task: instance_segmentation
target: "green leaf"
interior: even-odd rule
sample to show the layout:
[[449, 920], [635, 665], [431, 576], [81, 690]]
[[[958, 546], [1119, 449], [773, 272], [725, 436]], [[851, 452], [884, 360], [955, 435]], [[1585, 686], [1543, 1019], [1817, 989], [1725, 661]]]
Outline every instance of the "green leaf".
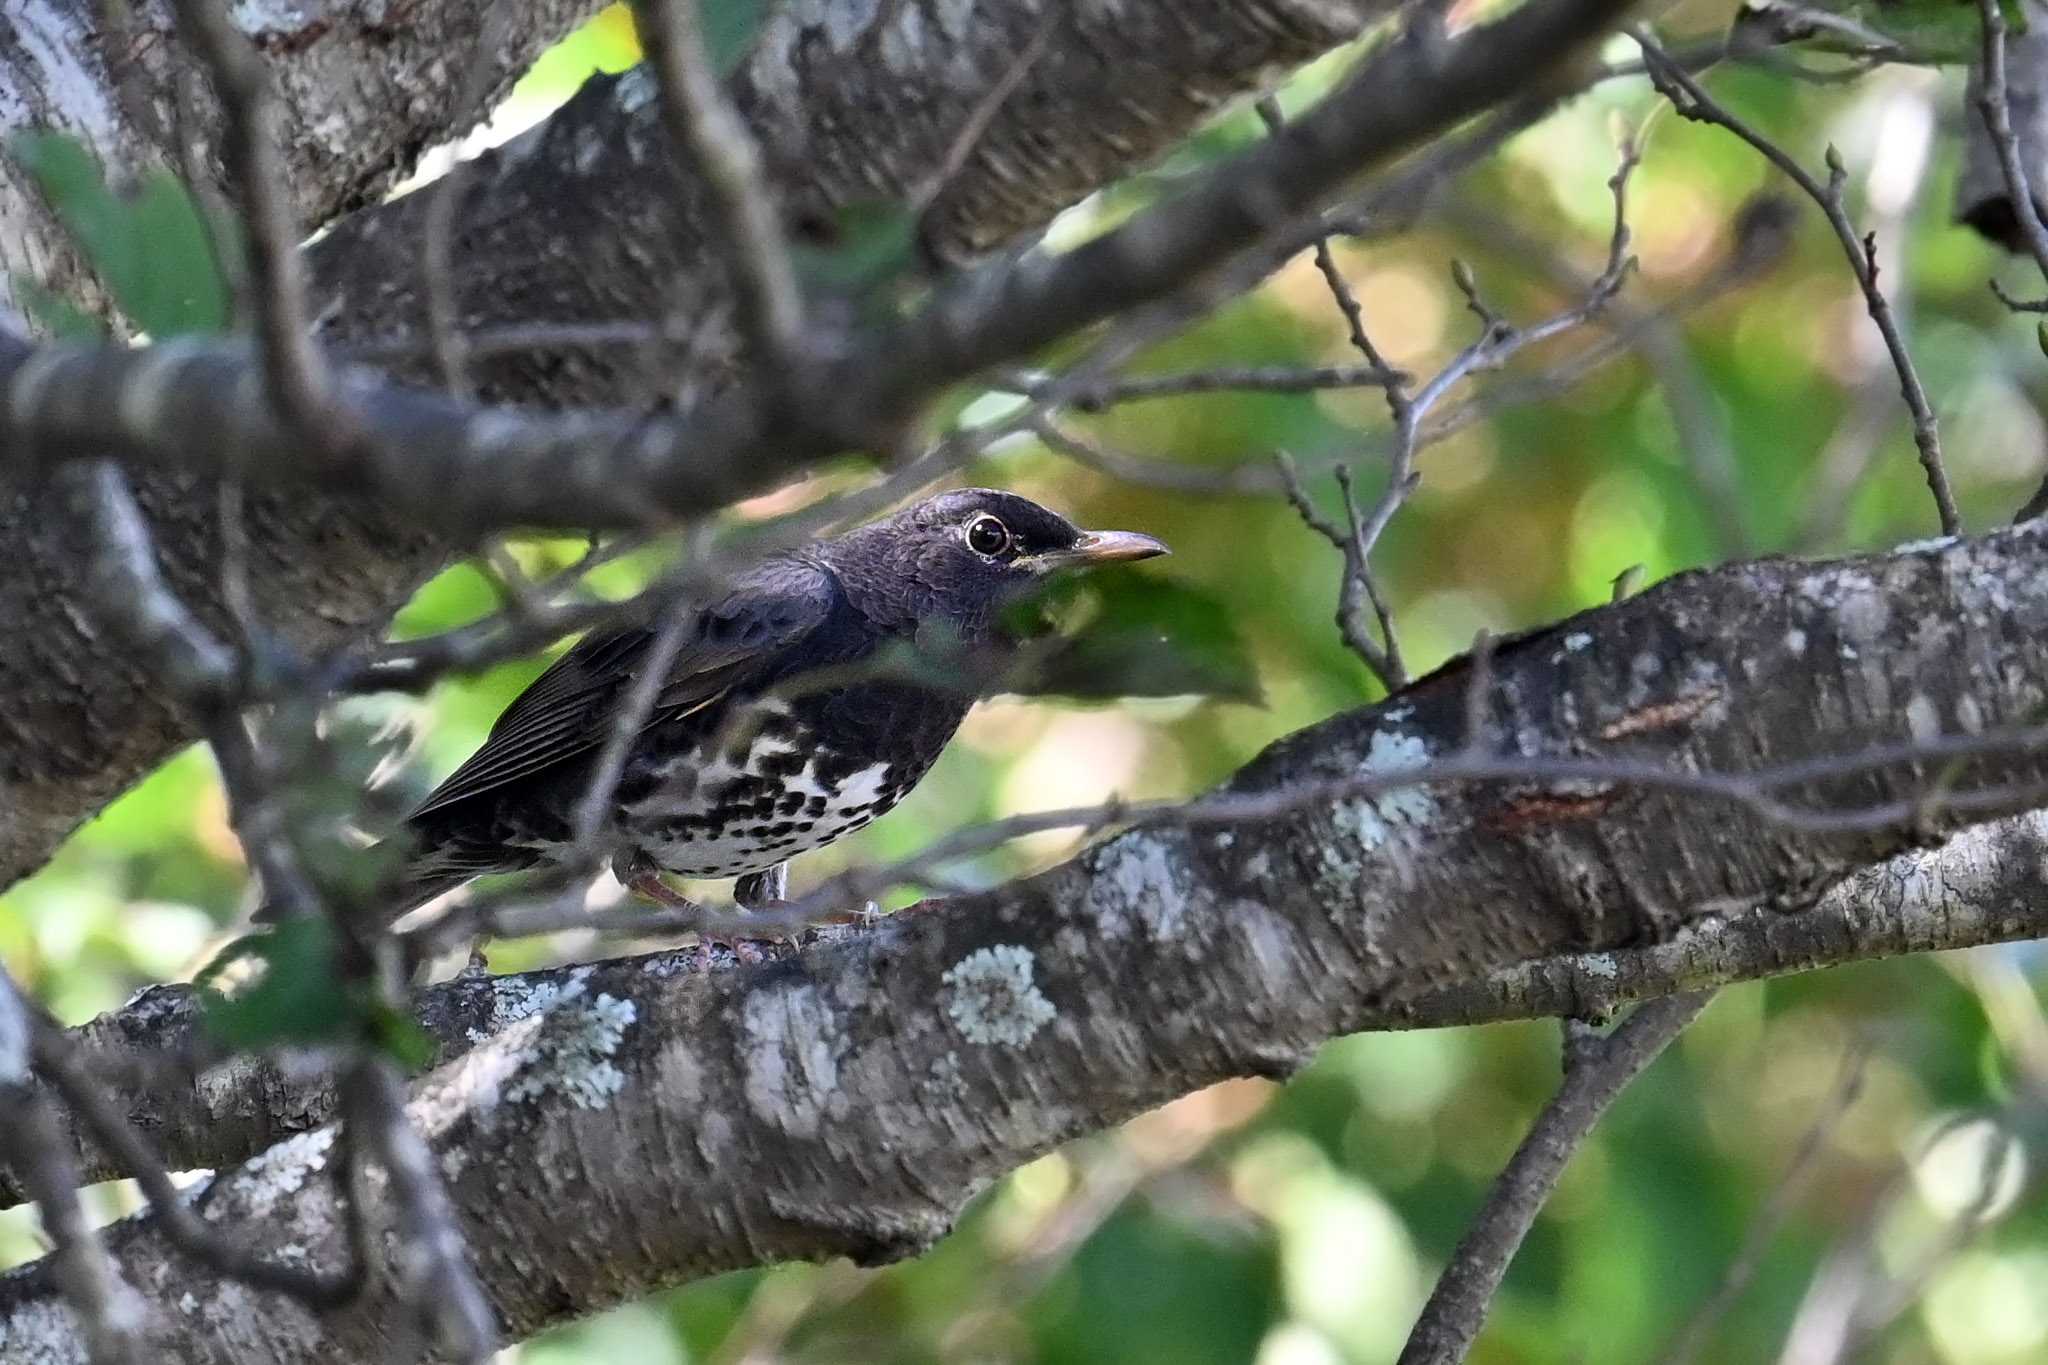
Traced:
[[700, 0], [701, 29], [708, 57], [714, 70], [723, 75], [730, 74], [753, 45], [776, 0]]
[[96, 160], [82, 142], [65, 134], [31, 131], [15, 138], [10, 147], [15, 159], [32, 178], [91, 265], [112, 290], [114, 279], [132, 277], [136, 268], [133, 258], [136, 246], [120, 201], [107, 189]]
[[[1977, 6], [1960, 0], [1821, 0], [1817, 3], [1780, 6], [1767, 0], [1748, 0], [1736, 17], [1735, 31], [1754, 27], [1770, 34], [1774, 41], [1799, 39], [1815, 50], [1862, 55], [1889, 42], [1902, 49], [1901, 59], [1935, 65], [1967, 65], [1978, 60], [1983, 34]], [[2027, 16], [2021, 0], [2000, 0], [2010, 34], [2027, 32]]]
[[[334, 928], [323, 916], [291, 919], [235, 943], [212, 964], [197, 984], [208, 991], [205, 1013], [207, 1028], [219, 1042], [238, 1049], [253, 1049], [283, 1043], [310, 1044], [339, 1041], [352, 1035], [361, 1017], [339, 969]], [[212, 990], [227, 969], [237, 963], [254, 963], [260, 973], [252, 984], [230, 996]]]
[[145, 177], [136, 196], [128, 202], [132, 230], [145, 248], [141, 254], [146, 266], [115, 295], [123, 310], [153, 337], [226, 332], [232, 320], [231, 297], [216, 260], [206, 222], [184, 185], [161, 170]]
[[371, 1035], [379, 1049], [409, 1071], [418, 1072], [431, 1064], [438, 1051], [434, 1038], [413, 1018], [400, 1009], [382, 1002], [373, 1002], [367, 1012], [367, 1021]]
[[1174, 580], [1138, 573], [1112, 572], [1057, 584], [1038, 606], [1053, 618], [1054, 629], [1027, 644], [1020, 666], [1004, 680], [1006, 690], [1033, 696], [1058, 696], [1087, 701], [1107, 701], [1122, 697], [1203, 696], [1258, 705], [1264, 700], [1252, 661], [1227, 605], [1215, 596]]
[[[213, 252], [206, 223], [188, 192], [175, 178], [160, 170], [143, 175], [131, 197], [118, 195], [108, 188], [97, 161], [81, 141], [63, 134], [38, 132], [21, 135], [10, 144], [14, 157], [31, 176], [119, 308], [140, 328], [158, 339], [174, 335], [225, 331], [231, 318], [230, 295]], [[52, 326], [72, 327], [77, 320], [45, 307], [40, 316]]]
[[[710, 66], [720, 76], [730, 75], [752, 48], [765, 22], [779, 0], [698, 0], [700, 34]], [[641, 13], [648, 0], [633, 0], [632, 8], [636, 31], [644, 32], [644, 25], [651, 21]]]

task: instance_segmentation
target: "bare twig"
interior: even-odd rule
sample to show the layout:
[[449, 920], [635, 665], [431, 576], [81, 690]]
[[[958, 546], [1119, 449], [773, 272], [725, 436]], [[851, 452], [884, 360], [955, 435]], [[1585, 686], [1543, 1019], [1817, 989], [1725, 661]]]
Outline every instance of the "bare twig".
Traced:
[[[1404, 373], [1368, 364], [1358, 365], [1308, 367], [1302, 366], [1230, 367], [1152, 375], [1133, 375], [1102, 379], [1089, 386], [1063, 392], [1061, 402], [1082, 412], [1097, 412], [1130, 402], [1216, 392], [1255, 392], [1294, 394], [1379, 386], [1407, 381]], [[1015, 385], [1017, 391], [1036, 398], [1051, 387], [1051, 381], [1042, 375], [1006, 376], [1002, 386]]]
[[132, 648], [150, 659], [164, 679], [181, 695], [205, 707], [218, 706], [228, 698], [237, 678], [236, 658], [170, 590], [158, 570], [147, 524], [128, 489], [125, 473], [110, 461], [79, 464], [60, 473], [59, 482], [70, 524], [76, 529], [76, 563], [85, 575], [85, 592]]
[[43, 1226], [54, 1245], [54, 1276], [79, 1320], [92, 1365], [142, 1365], [144, 1305], [107, 1256], [78, 1198], [79, 1178], [64, 1135], [48, 1097], [32, 1083], [32, 1037], [43, 1025], [6, 973], [0, 971], [0, 1111], [9, 1116], [0, 1125], [0, 1159], [13, 1168], [38, 1206]]
[[587, 856], [595, 857], [609, 806], [622, 778], [634, 742], [653, 714], [660, 694], [670, 683], [669, 672], [677, 654], [696, 626], [690, 612], [673, 609], [658, 629], [616, 715], [587, 786], [576, 807], [572, 829], [577, 847]]
[[175, 0], [181, 31], [209, 68], [226, 117], [228, 163], [241, 195], [266, 383], [274, 409], [297, 436], [319, 451], [334, 453], [349, 445], [351, 428], [344, 408], [336, 402], [324, 362], [311, 338], [298, 245], [301, 236], [291, 206], [284, 166], [276, 142], [274, 109], [263, 59], [233, 24], [220, 0]]
[[591, 912], [561, 898], [480, 905], [474, 910], [496, 932], [508, 935], [544, 933], [567, 927], [661, 934], [701, 931], [766, 938], [818, 925], [848, 922], [847, 906], [863, 904], [898, 886], [928, 883], [933, 870], [1025, 835], [1070, 828], [1090, 835], [1114, 827], [1205, 828], [1277, 820], [1303, 810], [1420, 786], [1523, 782], [1582, 789], [1589, 785], [1675, 792], [1732, 804], [1788, 829], [1823, 834], [1925, 828], [1932, 809], [1957, 818], [2021, 808], [2048, 792], [2048, 783], [2029, 781], [1960, 790], [1936, 781], [1901, 798], [1850, 808], [1817, 808], [1780, 799], [1777, 793], [1864, 774], [1970, 758], [2032, 754], [2048, 748], [2048, 724], [1938, 736], [1922, 741], [1869, 745], [1853, 752], [1799, 760], [1741, 773], [1694, 772], [1632, 760], [1458, 753], [1414, 767], [1185, 800], [1122, 801], [1025, 813], [957, 831], [894, 863], [845, 870], [784, 907], [739, 915], [713, 910]]
[[1977, 104], [2004, 176], [2018, 233], [2046, 280], [2048, 277], [2048, 226], [2044, 226], [2011, 120], [2006, 54], [2007, 27], [2000, 0], [1978, 0], [1982, 27], [1981, 82]]
[[406, 1118], [404, 1083], [389, 1058], [365, 1053], [343, 1074], [339, 1089], [344, 1120], [354, 1139], [386, 1171], [400, 1219], [397, 1290], [427, 1330], [431, 1343], [440, 1354], [466, 1365], [484, 1365], [496, 1351], [497, 1328], [494, 1314], [472, 1268], [433, 1154]]
[[[468, 159], [457, 156], [427, 193], [431, 194], [422, 231], [421, 266], [431, 351], [443, 388], [465, 398], [472, 393], [467, 370], [468, 353], [459, 320], [452, 252], [455, 216], [465, 192], [471, 168]], [[507, 6], [489, 6], [484, 10], [452, 113], [453, 127], [467, 127], [480, 113], [511, 11]]]
[[1492, 1299], [1512, 1259], [1570, 1159], [1614, 1099], [1706, 1006], [1710, 991], [1663, 998], [1643, 1005], [1567, 1072], [1555, 1097], [1547, 1104], [1503, 1172], [1442, 1273], [1399, 1358], [1401, 1365], [1456, 1365], [1476, 1339]]
[[777, 211], [763, 176], [759, 153], [750, 134], [723, 94], [705, 45], [694, 0], [648, 0], [641, 29], [651, 69], [657, 76], [665, 125], [676, 148], [691, 160], [711, 194], [716, 246], [724, 258], [738, 301], [737, 322], [757, 371], [758, 382], [774, 393], [799, 380], [790, 368], [801, 360], [804, 322], [802, 298]]
[[[1347, 520], [1342, 526], [1322, 516], [1301, 482], [1292, 461], [1283, 455], [1277, 462], [1287, 498], [1304, 524], [1328, 541], [1344, 557], [1336, 619], [1341, 637], [1391, 693], [1407, 683], [1407, 673], [1400, 654], [1395, 624], [1368, 563], [1363, 517], [1354, 493], [1350, 466], [1338, 465], [1334, 473], [1343, 497]], [[1369, 601], [1381, 630], [1383, 644], [1373, 639], [1364, 622], [1360, 605]]]
[[1043, 7], [1029, 39], [1015, 54], [1000, 77], [977, 102], [956, 133], [935, 170], [910, 197], [911, 208], [921, 219], [966, 165], [993, 121], [1045, 52], [1066, 7], [1051, 2]]
[[[360, 1257], [348, 1271], [331, 1276], [250, 1254], [230, 1231], [212, 1226], [191, 1207], [146, 1139], [108, 1098], [67, 1034], [55, 1029], [42, 1029], [35, 1039], [36, 1070], [46, 1079], [94, 1142], [127, 1174], [138, 1181], [169, 1243], [220, 1275], [292, 1297], [311, 1306], [330, 1310], [351, 1303], [364, 1285], [368, 1262]], [[351, 1203], [351, 1218], [361, 1218], [360, 1210]]]
[[1262, 461], [1216, 467], [1190, 460], [1151, 458], [1116, 449], [1097, 438], [1083, 436], [1064, 427], [1048, 413], [1032, 412], [1028, 428], [1049, 448], [1079, 464], [1129, 484], [1195, 494], [1267, 494], [1282, 487], [1282, 479]]
[[1912, 418], [1913, 436], [1943, 534], [1960, 534], [1961, 524], [1943, 460], [1938, 424], [1889, 303], [1878, 284], [1877, 270], [1869, 241], [1856, 228], [1848, 216], [1844, 193], [1847, 171], [1834, 147], [1827, 149], [1828, 181], [1823, 186], [1789, 153], [1712, 99], [1696, 79], [1672, 61], [1645, 29], [1637, 24], [1627, 30], [1642, 50], [1653, 82], [1684, 118], [1721, 126], [1756, 150], [1819, 205], [1836, 234], [1899, 377], [1902, 397]]
[[[1340, 527], [1317, 514], [1292, 469], [1283, 462], [1282, 473], [1289, 499], [1306, 523], [1334, 545], [1345, 558], [1338, 614], [1340, 633], [1391, 692], [1407, 682], [1391, 615], [1370, 569], [1370, 557], [1378, 539], [1419, 483], [1414, 460], [1426, 440], [1422, 423], [1443, 397], [1468, 375], [1503, 364], [1519, 350], [1595, 318], [1619, 290], [1634, 260], [1627, 252], [1626, 187], [1639, 157], [1633, 141], [1623, 145], [1621, 162], [1609, 183], [1616, 204], [1607, 265], [1578, 305], [1529, 328], [1516, 328], [1494, 313], [1480, 297], [1468, 271], [1458, 265], [1453, 277], [1482, 326], [1482, 335], [1413, 393], [1398, 379], [1384, 386], [1394, 428], [1387, 485], [1370, 511], [1362, 513], [1353, 494], [1350, 470], [1341, 466], [1336, 470], [1347, 513], [1347, 527]], [[1324, 243], [1317, 243], [1318, 266], [1345, 320], [1352, 343], [1375, 369], [1389, 369], [1365, 329], [1360, 307]], [[1361, 616], [1366, 602], [1373, 608], [1384, 645], [1373, 642]]]
[[[1408, 682], [1392, 611], [1370, 568], [1373, 537], [1359, 509], [1350, 465], [1338, 465], [1335, 473], [1346, 511], [1346, 527], [1341, 530], [1316, 514], [1291, 465], [1283, 458], [1280, 466], [1288, 498], [1305, 523], [1329, 540], [1344, 558], [1336, 620], [1342, 637], [1391, 694]], [[1394, 373], [1365, 328], [1361, 305], [1336, 262], [1327, 235], [1317, 235], [1312, 244], [1314, 262], [1344, 322], [1348, 341], [1372, 369], [1390, 375]], [[1396, 448], [1389, 474], [1389, 494], [1405, 483], [1398, 496], [1405, 498], [1414, 481], [1411, 470], [1414, 448], [1413, 407], [1405, 380], [1391, 379], [1382, 388], [1396, 431]], [[1279, 135], [1285, 124], [1277, 101], [1269, 96], [1258, 104], [1258, 112], [1271, 133]], [[1362, 604], [1369, 602], [1380, 630], [1380, 643], [1374, 643], [1363, 623]]]

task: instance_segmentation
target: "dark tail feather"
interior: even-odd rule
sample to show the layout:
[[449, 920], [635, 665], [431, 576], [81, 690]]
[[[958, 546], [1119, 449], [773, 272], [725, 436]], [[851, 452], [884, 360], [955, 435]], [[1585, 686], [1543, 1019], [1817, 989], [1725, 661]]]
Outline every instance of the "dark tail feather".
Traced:
[[[487, 873], [517, 869], [494, 865], [479, 865], [476, 859], [465, 860], [461, 854], [433, 851], [414, 861], [396, 887], [384, 894], [384, 922], [393, 923], [433, 899]], [[252, 917], [255, 924], [276, 923], [282, 916], [281, 907], [267, 897]]]

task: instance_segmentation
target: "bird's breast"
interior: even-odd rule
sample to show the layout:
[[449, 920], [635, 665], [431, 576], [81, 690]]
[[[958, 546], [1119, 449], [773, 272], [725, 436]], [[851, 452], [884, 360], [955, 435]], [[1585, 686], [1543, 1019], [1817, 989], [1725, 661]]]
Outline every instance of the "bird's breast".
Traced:
[[823, 846], [870, 823], [898, 803], [930, 769], [967, 709], [963, 701], [900, 685], [875, 683], [786, 698], [768, 698], [731, 710], [716, 733], [664, 743], [658, 727], [650, 731], [621, 783], [617, 809], [618, 824], [658, 865], [678, 875], [711, 878], [745, 875]]

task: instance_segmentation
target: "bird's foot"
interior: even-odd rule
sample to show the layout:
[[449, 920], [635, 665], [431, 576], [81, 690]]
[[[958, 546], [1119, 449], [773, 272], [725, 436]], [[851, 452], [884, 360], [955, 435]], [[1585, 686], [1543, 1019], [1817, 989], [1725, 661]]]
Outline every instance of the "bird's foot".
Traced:
[[795, 940], [812, 930], [837, 929], [849, 926], [868, 927], [881, 914], [879, 907], [872, 901], [864, 902], [858, 910], [831, 913], [795, 922], [788, 920], [796, 904], [787, 898], [788, 865], [785, 861], [763, 871], [742, 877], [735, 883], [734, 898], [739, 906], [750, 912], [767, 916], [783, 917], [784, 927], [770, 933], [779, 940]]
[[[700, 920], [704, 916], [705, 907], [683, 895], [668, 884], [658, 869], [649, 864], [637, 864], [630, 868], [624, 882], [628, 891], [664, 908], [680, 912]], [[727, 948], [743, 961], [736, 942], [727, 940], [703, 927], [699, 927], [699, 969], [707, 972], [712, 965], [712, 951], [715, 946]]]
[[847, 932], [857, 932], [870, 927], [884, 914], [876, 902], [866, 900], [858, 908], [812, 914], [799, 919], [793, 917], [799, 905], [796, 901], [781, 900], [747, 907], [752, 913], [782, 917], [782, 925], [772, 932], [779, 940], [796, 941], [813, 934], [823, 937], [838, 937]]

